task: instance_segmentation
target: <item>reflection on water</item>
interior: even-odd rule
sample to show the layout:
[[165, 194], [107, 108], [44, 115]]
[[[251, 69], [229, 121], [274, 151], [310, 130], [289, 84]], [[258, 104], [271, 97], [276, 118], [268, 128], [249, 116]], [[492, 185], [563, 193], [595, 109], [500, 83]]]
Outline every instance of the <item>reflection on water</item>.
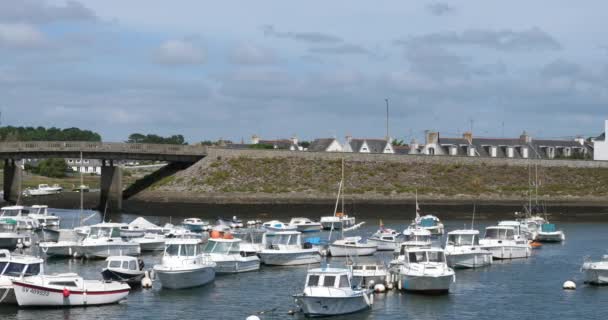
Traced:
[[[559, 223], [560, 227], [566, 232], [567, 241], [563, 244], [548, 244], [533, 252], [533, 256], [528, 259], [497, 262], [490, 267], [478, 270], [457, 270], [457, 279], [450, 294], [445, 296], [428, 296], [403, 293], [396, 291], [376, 295], [373, 310], [333, 319], [488, 319], [492, 318], [509, 319], [549, 319], [556, 318], [599, 319], [608, 313], [608, 288], [596, 288], [583, 285], [579, 270], [584, 257], [590, 255], [597, 258], [608, 251], [608, 223]], [[218, 276], [212, 284], [203, 287], [183, 290], [162, 290], [157, 282], [151, 290], [134, 290], [123, 304], [99, 307], [61, 309], [21, 309], [4, 305], [0, 305], [0, 320], [25, 319], [244, 319], [249, 315], [263, 311], [262, 319], [301, 319], [301, 315], [287, 316], [287, 311], [294, 308], [292, 294], [301, 291], [307, 267], [262, 267], [261, 270], [242, 274]], [[76, 272], [88, 278], [99, 279], [105, 261], [67, 260], [54, 260], [47, 261], [47, 272]], [[65, 227], [70, 227], [79, 220], [79, 211], [55, 211], [63, 218], [62, 223]], [[368, 237], [376, 230], [377, 221], [373, 220], [350, 234]], [[145, 254], [143, 258], [147, 269], [160, 261], [160, 254]], [[390, 261], [392, 252], [382, 252], [373, 257], [358, 258], [365, 261], [374, 260]], [[569, 279], [575, 280], [579, 288], [575, 291], [565, 291], [561, 289], [562, 282]], [[447, 231], [462, 227], [469, 221], [444, 221]], [[384, 220], [388, 227], [401, 230], [405, 227], [406, 222]], [[328, 259], [329, 264], [339, 266], [344, 264], [345, 258]], [[151, 222], [160, 223], [170, 222], [168, 217], [150, 217]], [[480, 221], [475, 224], [481, 230], [492, 221]], [[123, 215], [121, 219], [125, 222], [135, 219], [133, 215]], [[100, 220], [98, 215], [87, 222], [94, 223]], [[327, 233], [323, 232], [316, 236], [326, 237]]]

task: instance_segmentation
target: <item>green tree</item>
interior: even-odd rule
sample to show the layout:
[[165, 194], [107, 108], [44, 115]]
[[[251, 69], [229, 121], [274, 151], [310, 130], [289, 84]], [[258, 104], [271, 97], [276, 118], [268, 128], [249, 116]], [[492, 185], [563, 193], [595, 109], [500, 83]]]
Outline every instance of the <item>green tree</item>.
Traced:
[[128, 138], [127, 143], [140, 143], [163, 144], [169, 144], [184, 145], [188, 144], [185, 140], [184, 135], [173, 135], [168, 137], [164, 137], [154, 134], [149, 134], [145, 135], [140, 133], [132, 133]]
[[66, 176], [66, 172], [68, 171], [68, 167], [64, 159], [60, 158], [52, 158], [46, 159], [38, 162], [37, 166], [31, 166], [27, 165], [26, 170], [30, 170], [34, 173], [40, 175], [48, 177], [57, 178], [62, 178]]

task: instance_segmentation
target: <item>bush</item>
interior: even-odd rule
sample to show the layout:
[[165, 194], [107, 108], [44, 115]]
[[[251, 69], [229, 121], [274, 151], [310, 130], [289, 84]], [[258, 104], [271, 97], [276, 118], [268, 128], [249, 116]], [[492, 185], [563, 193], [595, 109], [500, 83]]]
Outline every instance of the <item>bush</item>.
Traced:
[[68, 167], [64, 159], [58, 158], [51, 158], [44, 160], [40, 161], [37, 166], [26, 165], [26, 170], [30, 170], [33, 173], [44, 176], [48, 177], [57, 178], [62, 178], [66, 176], [66, 172], [68, 171]]

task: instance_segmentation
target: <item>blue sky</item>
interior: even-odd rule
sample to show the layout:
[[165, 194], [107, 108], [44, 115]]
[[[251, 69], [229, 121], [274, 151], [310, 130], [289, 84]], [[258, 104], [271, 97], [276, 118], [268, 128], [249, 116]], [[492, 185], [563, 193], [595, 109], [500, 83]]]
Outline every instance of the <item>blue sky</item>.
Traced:
[[3, 125], [78, 126], [100, 132], [106, 141], [121, 141], [133, 132], [185, 135], [190, 142], [212, 139], [248, 140], [253, 133], [265, 138], [284, 138], [295, 134], [302, 139], [337, 136], [383, 137], [385, 133], [384, 98], [391, 100], [391, 136], [401, 139], [422, 138], [425, 130], [439, 130], [444, 137], [457, 135], [473, 126], [474, 136], [518, 136], [524, 129], [536, 137], [555, 138], [598, 135], [608, 114], [608, 42], [604, 37], [608, 22], [604, 17], [608, 4], [604, 1], [588, 1], [583, 5], [563, 0], [516, 1], [310, 1], [300, 2], [273, 0], [249, 1], [53, 0], [5, 0], [0, 2], [0, 101]]

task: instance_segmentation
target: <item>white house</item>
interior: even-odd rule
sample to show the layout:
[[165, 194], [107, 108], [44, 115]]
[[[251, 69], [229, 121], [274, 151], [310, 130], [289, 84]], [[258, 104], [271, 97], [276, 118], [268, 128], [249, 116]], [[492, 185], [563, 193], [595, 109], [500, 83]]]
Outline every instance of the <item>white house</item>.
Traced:
[[308, 151], [319, 152], [342, 152], [343, 148], [339, 141], [334, 138], [319, 138], [321, 139], [316, 139], [312, 142], [308, 148]]
[[606, 120], [605, 123], [604, 133], [593, 140], [594, 156], [594, 160], [608, 160], [608, 142], [606, 138], [608, 134], [608, 120]]
[[394, 154], [395, 152], [393, 148], [391, 139], [354, 139], [347, 135], [346, 140], [343, 148], [343, 152], [371, 153], [379, 153]]

